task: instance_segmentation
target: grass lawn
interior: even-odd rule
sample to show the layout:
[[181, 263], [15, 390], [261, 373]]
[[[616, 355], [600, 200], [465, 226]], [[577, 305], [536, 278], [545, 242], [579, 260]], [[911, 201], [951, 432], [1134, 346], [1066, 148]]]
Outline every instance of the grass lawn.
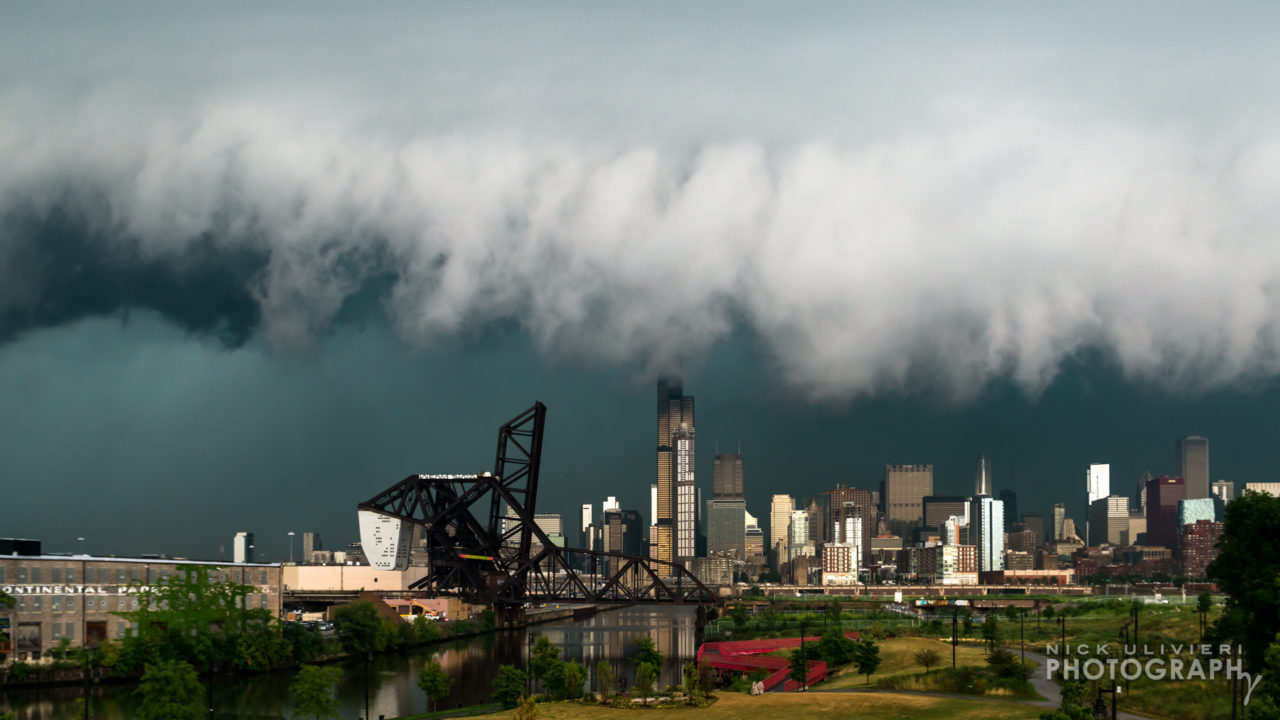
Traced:
[[[871, 678], [872, 684], [878, 679], [890, 676], [923, 672], [923, 668], [915, 663], [914, 653], [921, 649], [933, 649], [940, 655], [940, 662], [933, 669], [951, 666], [951, 643], [933, 639], [913, 637], [887, 638], [877, 644], [880, 648], [881, 666]], [[856, 666], [850, 664], [829, 677], [822, 687], [828, 689], [863, 686], [867, 684], [866, 676], [857, 674]], [[956, 666], [973, 665], [986, 668], [986, 654], [982, 648], [961, 645], [956, 648]]]
[[[1035, 720], [1043, 709], [1025, 705], [869, 692], [865, 693], [773, 693], [755, 696], [719, 692], [717, 702], [706, 708], [685, 707], [647, 710], [619, 709], [570, 703], [539, 704], [537, 717], [541, 720], [685, 720], [776, 720], [780, 717], [802, 717], [808, 720], [835, 720], [847, 718], [862, 720], [900, 720], [905, 717], [920, 720], [958, 719], [963, 720]], [[478, 717], [489, 718], [510, 718], [511, 711]]]

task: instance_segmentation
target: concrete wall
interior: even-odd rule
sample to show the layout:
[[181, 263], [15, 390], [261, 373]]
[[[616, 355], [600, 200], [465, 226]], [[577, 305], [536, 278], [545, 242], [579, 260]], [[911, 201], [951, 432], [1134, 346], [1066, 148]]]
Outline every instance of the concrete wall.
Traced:
[[427, 575], [427, 567], [411, 567], [405, 571], [381, 570], [368, 566], [331, 565], [323, 566], [287, 566], [283, 567], [283, 583], [288, 591], [350, 591], [369, 590], [400, 591], [407, 590], [409, 585]]

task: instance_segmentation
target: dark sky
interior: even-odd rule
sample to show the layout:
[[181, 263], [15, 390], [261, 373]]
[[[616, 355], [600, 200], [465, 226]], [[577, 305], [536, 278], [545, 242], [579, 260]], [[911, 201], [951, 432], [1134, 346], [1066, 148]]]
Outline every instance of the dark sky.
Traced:
[[485, 470], [498, 425], [539, 398], [550, 406], [545, 503], [562, 512], [613, 493], [644, 512], [653, 468], [654, 378], [683, 362], [687, 390], [698, 398], [699, 468], [707, 481], [714, 443], [744, 448], [750, 508], [763, 519], [772, 490], [810, 495], [839, 482], [875, 487], [885, 463], [934, 462], [939, 492], [966, 491], [976, 454], [992, 455], [997, 486], [1016, 485], [1027, 509], [1065, 498], [1079, 519], [1084, 466], [1110, 461], [1114, 488], [1128, 493], [1142, 471], [1171, 472], [1174, 439], [1189, 432], [1210, 436], [1214, 478], [1271, 480], [1280, 362], [1280, 58], [1274, 39], [1280, 6], [1110, 3], [874, 6], [813, 2], [805, 10], [739, 3], [620, 7], [569, 3], [291, 4], [225, 9], [138, 2], [108, 5], [12, 4], [0, 24], [0, 368], [0, 534], [42, 537], [57, 551], [84, 535], [94, 552], [165, 552], [214, 557], [238, 529], [255, 531], [268, 558], [286, 557], [286, 531], [320, 530], [331, 545], [354, 539], [354, 505], [409, 473]]
[[[541, 507], [572, 518], [575, 505], [614, 495], [647, 515], [647, 488], [653, 477], [654, 382], [638, 367], [546, 362], [518, 332], [498, 330], [429, 350], [411, 351], [379, 326], [343, 327], [310, 354], [280, 357], [254, 342], [235, 349], [186, 333], [146, 312], [129, 317], [91, 320], [38, 332], [0, 352], [0, 436], [5, 440], [0, 469], [7, 491], [0, 518], [6, 534], [44, 538], [50, 550], [72, 550], [81, 535], [95, 553], [167, 552], [214, 558], [237, 530], [252, 530], [269, 559], [287, 558], [286, 532], [316, 530], [332, 544], [356, 539], [354, 505], [412, 472], [478, 472], [491, 467], [496, 427], [537, 399], [549, 405]], [[1080, 518], [1085, 464], [1110, 461], [1115, 491], [1131, 493], [1141, 472], [1173, 472], [1173, 439], [1193, 431], [1211, 437], [1213, 478], [1271, 480], [1280, 455], [1273, 440], [1278, 390], [1184, 398], [1136, 387], [1099, 362], [1070, 368], [1036, 401], [1003, 384], [960, 406], [921, 393], [816, 407], [779, 387], [753, 341], [739, 334], [687, 368], [686, 389], [697, 397], [700, 482], [709, 483], [712, 450], [743, 443], [749, 509], [763, 520], [773, 491], [810, 496], [839, 483], [876, 486], [885, 463], [932, 462], [938, 493], [969, 491], [975, 455], [984, 450], [993, 457], [996, 488], [1016, 487], [1024, 513], [1065, 499]]]

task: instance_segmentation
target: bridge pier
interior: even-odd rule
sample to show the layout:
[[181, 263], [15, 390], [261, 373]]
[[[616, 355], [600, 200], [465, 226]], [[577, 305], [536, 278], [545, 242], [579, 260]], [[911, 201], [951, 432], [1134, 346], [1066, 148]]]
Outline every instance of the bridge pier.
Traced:
[[526, 624], [525, 608], [521, 605], [507, 604], [497, 604], [494, 608], [496, 626], [502, 628], [512, 628], [521, 627]]

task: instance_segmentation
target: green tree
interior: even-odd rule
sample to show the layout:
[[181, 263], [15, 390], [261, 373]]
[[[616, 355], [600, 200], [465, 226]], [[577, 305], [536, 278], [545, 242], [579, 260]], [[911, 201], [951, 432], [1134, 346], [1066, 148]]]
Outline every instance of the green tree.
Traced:
[[875, 673], [881, 662], [878, 645], [870, 640], [864, 640], [858, 644], [854, 657], [854, 661], [859, 673], [867, 676], [867, 683], [869, 684], [870, 675]]
[[696, 662], [690, 661], [683, 666], [682, 679], [684, 692], [690, 697], [691, 701], [701, 695], [699, 684], [699, 669]]
[[334, 609], [334, 621], [339, 641], [343, 650], [349, 653], [360, 654], [383, 651], [389, 638], [375, 605], [369, 601], [359, 601], [354, 603], [339, 606]]
[[566, 672], [567, 663], [558, 659], [554, 659], [544, 672], [543, 685], [547, 693], [552, 700], [563, 700], [567, 698]]
[[530, 658], [529, 665], [530, 673], [534, 680], [542, 682], [550, 671], [559, 663], [560, 649], [550, 643], [549, 639], [544, 635], [538, 635], [530, 651]]
[[414, 619], [412, 627], [415, 641], [418, 643], [424, 643], [433, 641], [439, 638], [442, 634], [438, 622], [429, 619], [424, 615], [418, 615]]
[[420, 669], [418, 679], [418, 685], [428, 697], [432, 712], [435, 711], [438, 699], [448, 696], [451, 690], [454, 680], [443, 669], [439, 661], [431, 660], [423, 665]]
[[989, 613], [985, 617], [982, 630], [982, 635], [986, 646], [989, 652], [994, 650], [1001, 643], [1001, 632], [998, 617], [994, 614]]
[[1040, 714], [1040, 720], [1094, 720], [1086, 698], [1087, 692], [1085, 685], [1078, 681], [1066, 681], [1062, 683], [1060, 707], [1054, 712]]
[[1207, 615], [1212, 606], [1212, 597], [1209, 590], [1204, 590], [1197, 596], [1197, 611], [1199, 615], [1200, 638], [1202, 643], [1203, 642], [1207, 625]]
[[887, 634], [883, 624], [878, 621], [873, 621], [866, 630], [866, 634], [876, 640], [883, 639]]
[[940, 654], [936, 650], [926, 648], [915, 651], [914, 655], [914, 659], [917, 665], [924, 667], [927, 675], [931, 667], [939, 664], [941, 660]]
[[750, 614], [748, 608], [740, 603], [736, 603], [730, 611], [730, 617], [733, 621], [735, 630], [745, 628], [750, 620]]
[[497, 676], [492, 683], [492, 691], [494, 699], [507, 709], [515, 708], [525, 693], [528, 676], [522, 669], [509, 665], [501, 665]]
[[1056, 613], [1055, 606], [1051, 605], [1047, 605], [1042, 612], [1043, 619], [1053, 619]]
[[583, 665], [575, 661], [563, 662], [564, 669], [563, 673], [564, 679], [565, 696], [569, 699], [578, 699], [583, 696], [586, 676], [586, 671]]
[[656, 681], [657, 675], [656, 667], [646, 662], [640, 662], [636, 664], [635, 673], [635, 689], [640, 697], [648, 697], [652, 695], [654, 682]]
[[147, 665], [135, 694], [141, 700], [135, 716], [141, 720], [199, 720], [205, 717], [208, 710], [204, 705], [204, 692], [194, 668], [187, 662], [172, 660], [163, 660]]
[[790, 653], [788, 657], [788, 668], [789, 666], [788, 678], [798, 683], [804, 683], [808, 670], [808, 658], [806, 657], [809, 653], [798, 648]]
[[[1266, 667], [1262, 669], [1261, 680], [1254, 689], [1244, 716], [1250, 720], [1275, 720], [1280, 717], [1280, 636], [1277, 641], [1271, 644], [1265, 654]], [[1252, 677], [1259, 677], [1256, 671]]]
[[763, 623], [765, 630], [771, 632], [777, 629], [782, 617], [782, 615], [772, 602], [760, 613], [760, 618]]
[[656, 671], [663, 667], [664, 663], [664, 657], [657, 649], [652, 639], [648, 637], [641, 637], [634, 640], [637, 650], [636, 656], [632, 659], [637, 668], [642, 663], [648, 664]]
[[1011, 605], [1004, 607], [1004, 614], [1005, 618], [1011, 621], [1016, 621], [1019, 616], [1019, 610], [1016, 606]]
[[340, 706], [335, 694], [335, 689], [342, 671], [335, 667], [323, 667], [312, 665], [302, 665], [291, 687], [295, 706], [292, 717], [335, 718], [340, 718], [339, 710]]
[[846, 637], [839, 626], [830, 626], [823, 633], [817, 644], [818, 655], [830, 665], [835, 666], [847, 664], [853, 659], [856, 642]]
[[839, 601], [833, 601], [827, 606], [826, 614], [828, 622], [837, 625], [841, 625], [843, 613], [841, 605]]
[[604, 701], [608, 700], [614, 688], [615, 674], [612, 666], [607, 660], [603, 659], [597, 662], [595, 669], [595, 683], [596, 689], [601, 695]]
[[1248, 667], [1262, 667], [1267, 649], [1280, 630], [1280, 564], [1280, 498], [1256, 492], [1247, 492], [1226, 506], [1223, 530], [1218, 545], [1220, 554], [1208, 567], [1207, 574], [1227, 596], [1225, 607], [1214, 627], [1219, 635], [1243, 646]]

